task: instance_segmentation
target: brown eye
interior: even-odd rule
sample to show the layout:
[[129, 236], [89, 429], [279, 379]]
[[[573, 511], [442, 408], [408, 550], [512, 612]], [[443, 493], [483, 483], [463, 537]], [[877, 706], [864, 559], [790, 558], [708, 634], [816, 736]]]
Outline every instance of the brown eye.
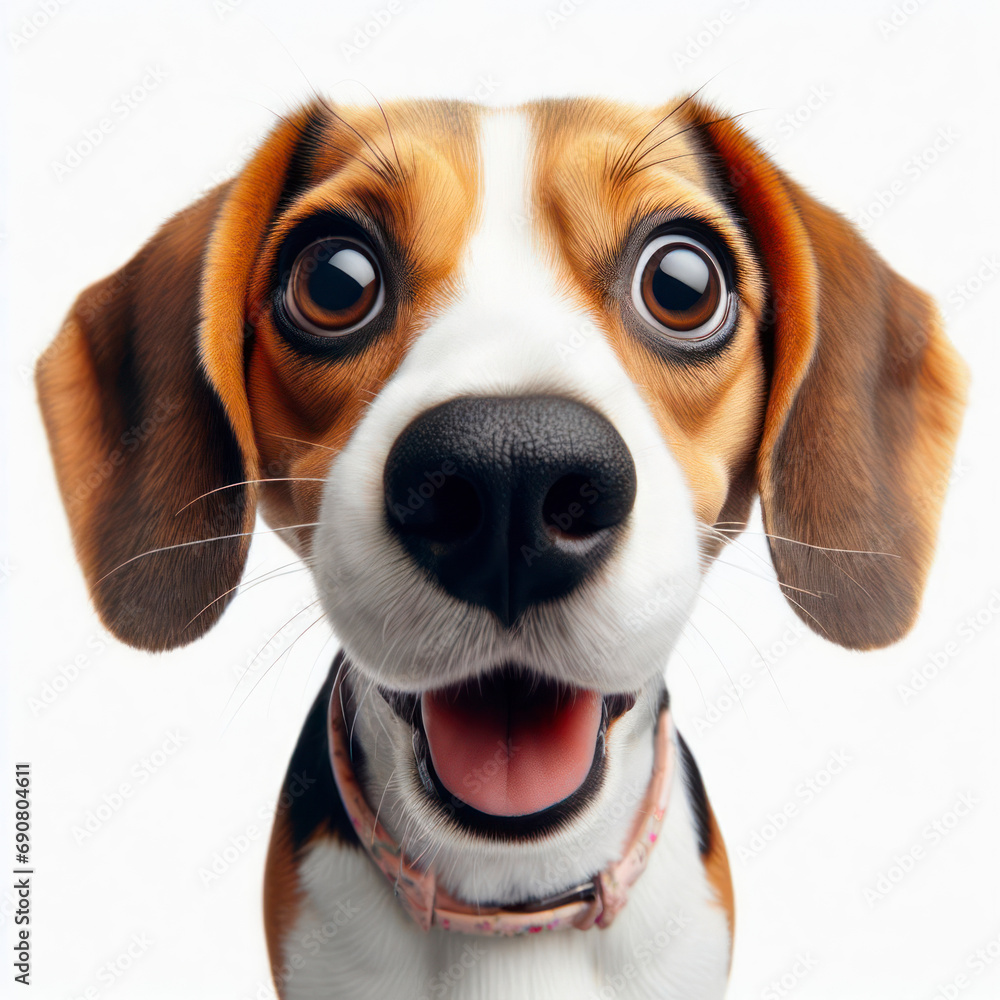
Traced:
[[701, 340], [714, 333], [724, 325], [729, 311], [729, 294], [719, 263], [709, 250], [692, 238], [677, 233], [653, 238], [641, 252], [633, 281], [633, 303], [640, 314], [658, 329], [676, 339]]
[[379, 269], [374, 253], [362, 243], [348, 238], [327, 238], [313, 243], [300, 253], [294, 263], [285, 293], [285, 306], [294, 322], [308, 332], [321, 337], [337, 337], [353, 331], [373, 317], [381, 308], [384, 297]]

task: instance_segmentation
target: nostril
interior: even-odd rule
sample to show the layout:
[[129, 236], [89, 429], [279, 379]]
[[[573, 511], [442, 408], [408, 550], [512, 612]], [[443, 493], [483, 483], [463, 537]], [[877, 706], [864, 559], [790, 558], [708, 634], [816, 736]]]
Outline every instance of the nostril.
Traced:
[[636, 472], [629, 448], [611, 423], [595, 409], [565, 397], [541, 396], [456, 397], [418, 414], [399, 434], [387, 455], [383, 472], [385, 523], [418, 567], [455, 599], [487, 609], [506, 627], [510, 627], [528, 607], [561, 598], [573, 590], [605, 561], [618, 543], [636, 497]]
[[543, 501], [542, 515], [546, 528], [551, 535], [576, 539], [585, 538], [620, 522], [627, 512], [611, 493], [609, 486], [598, 476], [590, 476], [575, 473], [562, 476], [551, 486]]
[[422, 536], [430, 541], [445, 544], [461, 541], [473, 535], [480, 527], [483, 516], [482, 505], [477, 491], [470, 481], [459, 475], [454, 474], [441, 478], [442, 482], [434, 482], [431, 477], [425, 477], [418, 488], [411, 488], [406, 495], [390, 503], [390, 512], [401, 530]]

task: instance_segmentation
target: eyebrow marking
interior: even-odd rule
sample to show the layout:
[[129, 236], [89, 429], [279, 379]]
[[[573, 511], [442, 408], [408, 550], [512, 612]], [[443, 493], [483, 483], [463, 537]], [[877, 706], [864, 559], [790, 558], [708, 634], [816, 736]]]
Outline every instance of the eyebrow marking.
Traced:
[[312, 185], [312, 171], [317, 157], [324, 143], [329, 120], [324, 106], [317, 101], [308, 110], [305, 122], [300, 131], [297, 143], [290, 159], [275, 211], [276, 216], [285, 210]]

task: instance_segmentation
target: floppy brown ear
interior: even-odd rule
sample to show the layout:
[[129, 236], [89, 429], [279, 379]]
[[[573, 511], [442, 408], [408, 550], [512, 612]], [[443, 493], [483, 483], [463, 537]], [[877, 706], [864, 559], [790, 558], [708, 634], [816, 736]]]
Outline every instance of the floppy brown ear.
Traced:
[[965, 399], [967, 370], [943, 334], [940, 316], [931, 298], [891, 270], [844, 217], [820, 204], [776, 168], [732, 121], [719, 121], [711, 109], [699, 107], [694, 111], [723, 165], [737, 207], [746, 219], [770, 280], [770, 306], [764, 333], [771, 371], [771, 387], [758, 463], [758, 487], [773, 560], [785, 595], [808, 625], [835, 642], [857, 649], [880, 647], [901, 638], [914, 623], [931, 561]]
[[101, 620], [121, 641], [157, 651], [184, 644], [202, 635], [220, 616], [242, 574], [254, 521], [256, 489], [240, 483], [257, 478], [257, 453], [244, 380], [245, 298], [255, 260], [277, 207], [302, 180], [294, 157], [299, 144], [319, 126], [320, 105], [309, 105], [281, 121], [240, 174], [167, 222], [124, 268], [81, 293], [57, 337], [38, 361], [36, 382], [55, 467], [78, 557]]
[[203, 254], [226, 188], [222, 187], [167, 222], [126, 266], [81, 293], [57, 337], [38, 361], [36, 381], [54, 463], [78, 556], [100, 618], [113, 633], [131, 645], [154, 650], [177, 646], [198, 637], [217, 620], [228, 600], [203, 608], [239, 581], [249, 542], [248, 536], [203, 544], [188, 544], [202, 539], [251, 531], [255, 514], [250, 492], [242, 486], [214, 493], [186, 506], [204, 493], [247, 479], [247, 463], [219, 401], [198, 363], [199, 299]]

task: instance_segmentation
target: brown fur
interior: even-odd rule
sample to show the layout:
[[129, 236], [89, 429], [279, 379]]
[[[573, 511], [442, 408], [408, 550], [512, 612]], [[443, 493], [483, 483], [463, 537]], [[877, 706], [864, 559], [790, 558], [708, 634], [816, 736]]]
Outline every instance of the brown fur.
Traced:
[[[85, 291], [37, 371], [43, 410], [79, 556], [101, 617], [125, 642], [162, 649], [194, 639], [217, 619], [242, 570], [248, 541], [243, 537], [143, 556], [150, 549], [251, 530], [257, 485], [235, 487], [195, 500], [199, 494], [244, 480], [298, 478], [268, 484], [261, 497], [269, 520], [278, 527], [315, 522], [320, 495], [318, 480], [423, 326], [454, 294], [462, 248], [475, 224], [479, 195], [475, 108], [417, 101], [390, 106], [391, 131], [379, 110], [338, 112], [317, 101], [281, 123], [238, 177], [168, 223], [121, 272]], [[595, 316], [650, 407], [688, 479], [699, 521], [733, 530], [744, 524], [755, 490], [759, 490], [774, 560], [786, 595], [812, 627], [841, 644], [865, 649], [895, 640], [912, 625], [929, 565], [964, 396], [965, 372], [947, 342], [931, 300], [885, 265], [843, 218], [824, 208], [776, 169], [732, 122], [690, 99], [651, 111], [585, 100], [529, 105], [537, 142], [535, 189], [539, 222], [563, 289]], [[274, 326], [265, 289], [277, 246], [296, 221], [329, 209], [375, 216], [404, 251], [406, 295], [397, 302], [394, 327], [367, 350], [335, 366], [288, 350]], [[714, 223], [737, 257], [742, 318], [727, 350], [698, 367], [667, 363], [629, 333], [622, 316], [622, 289], [608, 275], [634, 220], [651, 212], [696, 216]], [[312, 528], [304, 526], [286, 539], [307, 556]], [[144, 421], [154, 430], [137, 446], [127, 432]], [[301, 190], [278, 203], [296, 170]], [[720, 545], [707, 531], [702, 548], [711, 557]]]
[[[743, 470], [753, 458], [761, 430], [766, 393], [764, 365], [757, 330], [764, 305], [764, 280], [742, 233], [723, 203], [713, 195], [709, 167], [690, 131], [682, 101], [666, 109], [627, 109], [602, 101], [552, 102], [532, 106], [535, 135], [539, 148], [534, 191], [551, 240], [550, 257], [569, 293], [599, 319], [623, 366], [644, 395], [672, 451], [686, 473], [698, 517], [704, 524], [713, 525], [720, 517]], [[713, 222], [737, 253], [742, 276], [742, 319], [727, 352], [709, 364], [695, 368], [668, 364], [634, 337], [623, 321], [620, 302], [624, 291], [609, 276], [608, 261], [618, 257], [621, 242], [639, 217], [666, 211], [673, 217], [694, 216]], [[670, 156], [669, 169], [639, 169], [632, 173], [618, 167], [635, 148], [649, 150], [647, 158], [634, 161], [636, 167]], [[672, 130], [680, 133], [675, 140], [654, 148]], [[663, 132], [655, 126], [674, 111]]]
[[[202, 635], [219, 617], [243, 570], [258, 492], [275, 526], [304, 525], [286, 540], [307, 556], [321, 494], [319, 480], [415, 337], [456, 292], [462, 252], [476, 222], [481, 195], [476, 141], [477, 109], [461, 104], [411, 102], [342, 114], [317, 101], [280, 123], [239, 176], [168, 222], [121, 271], [83, 292], [37, 370], [38, 389], [58, 477], [81, 564], [101, 619], [122, 641], [151, 650], [176, 646]], [[912, 625], [927, 574], [964, 399], [966, 372], [945, 338], [932, 301], [883, 263], [853, 228], [783, 175], [737, 127], [691, 98], [651, 111], [599, 101], [550, 101], [528, 106], [538, 146], [533, 179], [539, 232], [564, 292], [593, 315], [648, 404], [686, 476], [700, 523], [740, 529], [759, 490], [774, 563], [786, 595], [810, 626], [842, 645], [866, 649], [898, 639]], [[334, 366], [290, 350], [275, 327], [267, 293], [280, 240], [299, 220], [328, 209], [376, 218], [403, 251], [403, 288], [392, 327], [368, 348]], [[637, 218], [696, 216], [716, 226], [737, 260], [741, 316], [727, 350], [697, 366], [667, 362], [629, 333], [615, 263]], [[286, 820], [278, 816], [268, 856], [265, 895], [270, 955], [298, 912], [299, 896]], [[732, 884], [722, 839], [710, 814], [711, 847], [705, 870], [733, 928]], [[721, 536], [706, 533], [705, 556], [717, 552]]]
[[[123, 270], [84, 292], [36, 370], [39, 397], [80, 563], [101, 619], [121, 640], [140, 648], [165, 649], [193, 641], [221, 616], [243, 571], [261, 478], [322, 476], [372, 397], [392, 372], [428, 315], [447, 300], [462, 244], [474, 220], [478, 186], [475, 168], [474, 108], [417, 101], [394, 108], [392, 135], [378, 112], [338, 112], [317, 101], [278, 125], [237, 178], [170, 220]], [[278, 238], [296, 219], [320, 207], [373, 211], [392, 224], [399, 243], [409, 249], [409, 295], [398, 307], [395, 329], [369, 352], [325, 372], [280, 344], [261, 287]], [[320, 493], [315, 482], [275, 483], [263, 493], [264, 509], [275, 526], [315, 521]], [[316, 138], [305, 195], [281, 210], [280, 197], [296, 166], [296, 153]], [[286, 538], [302, 554], [307, 554], [311, 528]], [[144, 423], [154, 429], [135, 447], [129, 432]], [[379, 171], [379, 155], [396, 168]]]
[[[725, 164], [734, 197], [747, 218], [771, 279], [770, 302], [765, 333], [773, 364], [766, 420], [757, 462], [757, 478], [772, 557], [786, 596], [809, 626], [842, 645], [863, 649], [882, 646], [899, 639], [913, 625], [932, 559], [939, 518], [965, 400], [967, 371], [944, 336], [938, 311], [929, 297], [890, 269], [845, 218], [824, 207], [776, 169], [731, 121], [704, 126]], [[699, 105], [691, 110], [696, 121], [708, 123], [714, 115]]]
[[287, 809], [279, 806], [271, 833], [265, 868], [263, 898], [264, 927], [268, 948], [272, 975], [280, 996], [282, 992], [283, 969], [285, 960], [281, 945], [288, 937], [298, 918], [305, 895], [299, 883], [298, 868], [300, 859], [293, 847]]
[[182, 511], [182, 507], [200, 494], [244, 479], [245, 461], [216, 396], [197, 363], [198, 296], [202, 250], [226, 190], [221, 187], [172, 220], [118, 273], [88, 288], [78, 299], [57, 338], [38, 361], [37, 384], [57, 474], [79, 558], [100, 618], [124, 641], [143, 648], [163, 649], [194, 639], [214, 624], [226, 602], [221, 602], [184, 629], [206, 604], [238, 582], [249, 541], [247, 537], [179, 548], [139, 558], [140, 553], [201, 538], [247, 532], [252, 526], [252, 507], [245, 487], [217, 493]]
[[703, 861], [708, 881], [715, 891], [719, 904], [725, 910], [731, 941], [735, 932], [735, 908], [733, 888], [729, 862], [725, 844], [714, 813], [710, 805], [708, 805], [709, 835], [709, 850]]

